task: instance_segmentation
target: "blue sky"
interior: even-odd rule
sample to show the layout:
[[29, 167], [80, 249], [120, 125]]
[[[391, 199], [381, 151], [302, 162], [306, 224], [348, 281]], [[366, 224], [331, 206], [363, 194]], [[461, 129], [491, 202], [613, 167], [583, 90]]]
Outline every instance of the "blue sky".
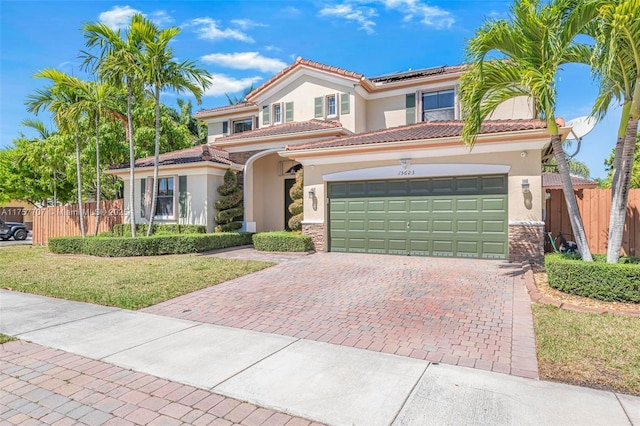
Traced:
[[[300, 56], [308, 59], [362, 73], [369, 76], [463, 62], [465, 43], [486, 18], [506, 16], [511, 3], [500, 1], [352, 0], [270, 1], [57, 1], [0, 0], [0, 148], [8, 146], [20, 132], [30, 135], [30, 131], [19, 125], [24, 118], [32, 118], [23, 107], [26, 96], [47, 83], [32, 78], [34, 73], [46, 67], [53, 67], [84, 78], [78, 54], [84, 47], [81, 23], [101, 21], [115, 28], [125, 26], [133, 12], [142, 12], [162, 27], [179, 26], [182, 30], [172, 45], [177, 58], [196, 60], [214, 76], [214, 84], [195, 110], [228, 104], [223, 93], [238, 94], [252, 83], [256, 86]], [[560, 75], [558, 115], [568, 119], [589, 114], [597, 90], [586, 66], [573, 65], [565, 68]], [[592, 177], [606, 177], [603, 160], [608, 157], [615, 142], [621, 108], [615, 107], [584, 140], [578, 159], [589, 166]], [[176, 94], [163, 94], [163, 102], [174, 105]], [[47, 116], [42, 117], [46, 124], [54, 127]]]

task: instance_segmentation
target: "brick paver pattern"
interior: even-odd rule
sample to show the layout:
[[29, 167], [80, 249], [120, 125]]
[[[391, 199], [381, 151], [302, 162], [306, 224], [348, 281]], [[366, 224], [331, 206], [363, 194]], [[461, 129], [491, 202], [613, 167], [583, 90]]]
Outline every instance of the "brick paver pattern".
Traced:
[[534, 378], [538, 375], [530, 300], [524, 285], [525, 274], [520, 264], [489, 260], [411, 257], [361, 254], [318, 253], [294, 260], [147, 308], [146, 312], [209, 323], [284, 335], [428, 360]]
[[210, 425], [227, 426], [234, 425], [257, 426], [321, 426], [307, 420], [253, 405], [197, 388], [173, 382], [58, 350], [20, 341], [14, 341], [0, 345], [0, 424], [31, 425], [116, 425], [120, 426], [137, 425]]

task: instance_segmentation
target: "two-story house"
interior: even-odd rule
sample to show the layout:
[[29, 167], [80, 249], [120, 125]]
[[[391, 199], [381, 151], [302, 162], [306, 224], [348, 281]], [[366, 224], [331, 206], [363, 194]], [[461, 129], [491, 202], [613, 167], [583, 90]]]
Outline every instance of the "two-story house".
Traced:
[[[304, 233], [312, 236], [316, 250], [419, 255], [512, 259], [541, 258], [543, 236], [541, 180], [541, 157], [550, 140], [544, 123], [537, 119], [530, 99], [523, 97], [503, 103], [484, 125], [472, 150], [462, 143], [458, 83], [463, 66], [440, 67], [372, 77], [299, 58], [248, 95], [245, 103], [200, 111], [194, 116], [208, 124], [208, 144], [160, 155], [159, 197], [155, 214], [157, 222], [205, 224], [212, 231], [216, 191], [227, 168], [241, 171], [244, 195], [244, 230], [257, 232], [286, 229], [288, 217], [289, 193], [297, 169], [304, 167]], [[137, 222], [146, 223], [149, 213], [153, 158], [136, 160], [136, 183], [129, 185], [127, 168], [111, 170], [125, 181], [125, 202], [132, 187], [139, 202], [133, 209]]]

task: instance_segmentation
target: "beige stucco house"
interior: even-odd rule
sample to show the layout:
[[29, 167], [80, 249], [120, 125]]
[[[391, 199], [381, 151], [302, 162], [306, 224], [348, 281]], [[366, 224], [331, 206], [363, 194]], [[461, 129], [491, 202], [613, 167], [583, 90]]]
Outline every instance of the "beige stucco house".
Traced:
[[[155, 220], [161, 223], [202, 223], [212, 230], [216, 191], [227, 168], [242, 172], [245, 211], [244, 230], [257, 232], [286, 229], [288, 216], [288, 192], [297, 168], [304, 167], [304, 233], [312, 235], [316, 250], [509, 259], [541, 258], [544, 225], [542, 221], [541, 158], [550, 141], [544, 123], [535, 118], [531, 99], [520, 98], [504, 103], [484, 125], [473, 150], [462, 144], [458, 84], [462, 66], [433, 68], [372, 77], [299, 58], [248, 95], [245, 103], [200, 111], [194, 116], [208, 124], [208, 144], [162, 155], [160, 162], [159, 197]], [[132, 211], [141, 224], [149, 218], [152, 158], [136, 161], [136, 182], [130, 186], [126, 166], [111, 171], [125, 181], [125, 203], [132, 187], [137, 201]]]

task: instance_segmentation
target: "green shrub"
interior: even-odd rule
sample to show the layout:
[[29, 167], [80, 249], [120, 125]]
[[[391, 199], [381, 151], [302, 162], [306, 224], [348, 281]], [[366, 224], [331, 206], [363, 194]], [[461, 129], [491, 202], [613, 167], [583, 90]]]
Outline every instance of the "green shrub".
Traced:
[[[187, 234], [202, 234], [206, 233], [206, 225], [189, 225], [167, 224], [153, 224], [153, 235], [161, 234], [164, 235]], [[131, 237], [131, 225], [127, 223], [113, 225], [113, 236], [118, 237]], [[148, 224], [136, 224], [136, 232], [138, 236], [146, 235], [148, 228]]]
[[293, 231], [301, 231], [302, 227], [302, 221], [304, 217], [303, 208], [303, 195], [304, 187], [303, 185], [304, 173], [302, 168], [296, 172], [294, 185], [291, 188], [289, 193], [293, 202], [288, 206], [288, 210], [292, 215], [288, 221], [288, 227]]
[[225, 173], [223, 180], [223, 184], [218, 187], [217, 191], [220, 196], [215, 203], [215, 208], [218, 212], [213, 219], [216, 223], [215, 232], [233, 232], [241, 228], [243, 224], [242, 219], [244, 212], [242, 203], [243, 199], [243, 191], [239, 188], [237, 178], [236, 172], [229, 168]]
[[196, 253], [225, 248], [251, 244], [251, 233], [217, 233], [215, 234], [154, 235], [150, 237], [99, 237], [93, 238], [71, 237], [58, 237], [49, 239], [49, 249], [52, 253], [61, 254], [81, 254], [106, 257], [154, 256], [158, 255]]
[[611, 302], [640, 303], [640, 258], [623, 258], [619, 264], [605, 264], [603, 256], [594, 256], [595, 262], [585, 262], [574, 257], [565, 256], [558, 254], [553, 254], [545, 256], [545, 266], [547, 271], [550, 286], [568, 293]]
[[115, 236], [113, 232], [109, 231], [104, 231], [99, 233], [98, 233], [97, 237], [113, 237]]
[[275, 232], [255, 233], [252, 238], [254, 247], [260, 251], [298, 252], [304, 252], [312, 250], [312, 241], [310, 237], [306, 235], [299, 234], [283, 231], [279, 231]]

